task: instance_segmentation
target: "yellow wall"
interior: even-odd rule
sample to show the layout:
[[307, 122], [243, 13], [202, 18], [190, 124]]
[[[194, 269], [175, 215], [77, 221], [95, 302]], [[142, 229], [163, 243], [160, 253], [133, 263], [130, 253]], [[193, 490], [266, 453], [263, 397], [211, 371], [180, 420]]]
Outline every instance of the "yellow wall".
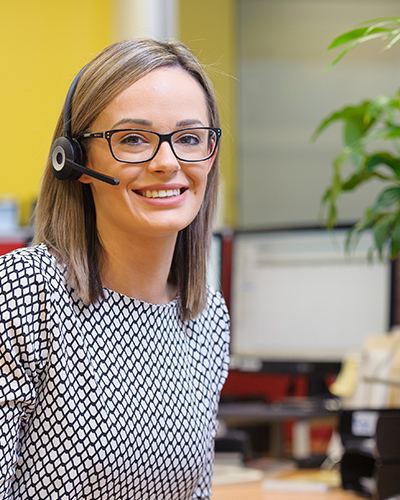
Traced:
[[0, 89], [0, 194], [9, 193], [15, 194], [22, 207], [22, 222], [27, 224], [30, 205], [37, 195], [40, 178], [49, 148], [54, 127], [65, 98], [69, 84], [77, 72], [100, 50], [112, 42], [110, 22], [112, 0], [22, 0], [14, 1], [0, 0], [0, 45], [2, 49]]
[[236, 101], [235, 78], [236, 68], [235, 61], [236, 45], [235, 41], [236, 33], [236, 0], [179, 0], [179, 30], [178, 37], [189, 46], [202, 63], [208, 66], [208, 73], [214, 84], [218, 100], [223, 131], [221, 166], [225, 189], [226, 221], [229, 225], [234, 225], [237, 219], [236, 196], [236, 124]]
[[[80, 69], [99, 51], [113, 41], [113, 30], [117, 5], [116, 0], [22, 0], [14, 1], [0, 0], [0, 40], [2, 51], [0, 89], [0, 194], [14, 194], [21, 205], [22, 211], [21, 222], [27, 224], [31, 205], [37, 195], [41, 176], [50, 145], [55, 124], [64, 101], [69, 84]], [[236, 219], [236, 196], [235, 101], [235, 0], [179, 0], [179, 13], [178, 37], [188, 44], [203, 63], [208, 66], [208, 71], [216, 89], [222, 119], [223, 135], [221, 166], [224, 180], [226, 207], [226, 222], [233, 224]]]

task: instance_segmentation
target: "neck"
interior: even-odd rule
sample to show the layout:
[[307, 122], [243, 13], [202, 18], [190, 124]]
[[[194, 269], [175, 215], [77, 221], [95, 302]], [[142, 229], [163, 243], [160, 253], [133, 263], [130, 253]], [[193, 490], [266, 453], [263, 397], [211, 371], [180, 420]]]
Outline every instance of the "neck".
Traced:
[[155, 304], [165, 304], [171, 301], [176, 295], [176, 290], [167, 282], [176, 241], [176, 235], [165, 238], [132, 238], [129, 242], [125, 241], [122, 245], [117, 239], [101, 240], [106, 254], [106, 260], [101, 274], [103, 286], [127, 296]]

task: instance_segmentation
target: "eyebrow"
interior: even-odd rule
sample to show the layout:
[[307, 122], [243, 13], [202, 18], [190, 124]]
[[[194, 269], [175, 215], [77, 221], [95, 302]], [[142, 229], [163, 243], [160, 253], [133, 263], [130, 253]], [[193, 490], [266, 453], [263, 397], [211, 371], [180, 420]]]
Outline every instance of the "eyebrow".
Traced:
[[[122, 125], [129, 124], [133, 124], [148, 127], [152, 126], [152, 122], [147, 120], [141, 119], [126, 118], [119, 121], [115, 124], [113, 125], [112, 129], [115, 129]], [[197, 125], [204, 126], [204, 125], [201, 120], [195, 119], [189, 119], [185, 120], [177, 121], [176, 126], [179, 127], [184, 127], [193, 125]]]
[[114, 129], [120, 126], [120, 125], [129, 124], [134, 124], [149, 127], [152, 125], [152, 122], [142, 119], [134, 119], [126, 118], [128, 119], [123, 119], [119, 121], [115, 124], [113, 125], [112, 129]]
[[191, 125], [197, 125], [204, 126], [204, 125], [200, 120], [194, 119], [188, 119], [190, 120], [185, 120], [177, 122], [176, 125], [178, 127], [183, 127]]

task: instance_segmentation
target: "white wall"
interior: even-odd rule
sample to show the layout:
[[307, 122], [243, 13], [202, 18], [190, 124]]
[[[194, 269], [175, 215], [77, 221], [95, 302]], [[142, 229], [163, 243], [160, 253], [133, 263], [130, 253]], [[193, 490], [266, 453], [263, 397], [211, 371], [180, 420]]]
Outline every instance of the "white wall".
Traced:
[[160, 39], [175, 38], [177, 31], [177, 0], [114, 0], [115, 16], [114, 36], [115, 40], [122, 40], [127, 38], [140, 36]]
[[[334, 110], [348, 104], [354, 104], [383, 93], [394, 93], [400, 86], [400, 44], [382, 54], [382, 42], [368, 43], [354, 51], [328, 72], [322, 72], [339, 52], [327, 51], [327, 47], [336, 36], [355, 27], [357, 23], [378, 17], [399, 15], [399, 0], [282, 0], [238, 0], [238, 64], [240, 157], [239, 162], [239, 187], [240, 223], [241, 227], [280, 226], [319, 223], [320, 198], [330, 181], [332, 160], [341, 150], [340, 128], [336, 126], [324, 133], [313, 145], [309, 139], [322, 118]], [[379, 186], [375, 185], [345, 196], [340, 203], [340, 217], [342, 221], [352, 221], [360, 217], [365, 207], [373, 202]]]

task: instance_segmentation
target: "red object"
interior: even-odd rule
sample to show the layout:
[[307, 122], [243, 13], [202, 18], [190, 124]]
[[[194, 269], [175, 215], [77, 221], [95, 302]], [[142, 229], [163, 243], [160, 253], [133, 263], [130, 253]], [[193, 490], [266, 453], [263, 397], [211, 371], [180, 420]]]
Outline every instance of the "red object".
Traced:
[[3, 255], [10, 252], [15, 249], [24, 247], [28, 244], [27, 243], [25, 239], [15, 240], [10, 240], [12, 239], [8, 240], [0, 241], [0, 255]]
[[231, 306], [231, 288], [232, 266], [232, 260], [233, 238], [232, 234], [224, 234], [222, 238], [222, 253], [221, 258], [222, 258], [221, 281], [221, 288], [222, 294], [224, 298], [229, 311]]
[[222, 397], [247, 398], [261, 398], [268, 402], [273, 401], [281, 400], [288, 396], [288, 392], [293, 397], [307, 396], [307, 378], [302, 376], [280, 375], [275, 375], [257, 372], [243, 372], [231, 369], [222, 392]]

